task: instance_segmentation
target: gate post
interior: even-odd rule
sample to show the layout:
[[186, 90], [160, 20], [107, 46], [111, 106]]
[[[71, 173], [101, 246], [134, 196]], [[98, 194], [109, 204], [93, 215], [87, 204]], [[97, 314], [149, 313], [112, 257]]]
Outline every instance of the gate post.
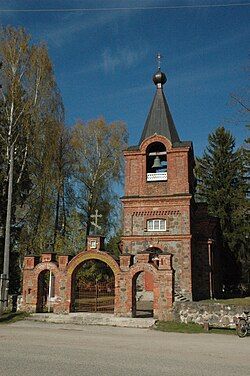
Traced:
[[158, 280], [159, 297], [158, 304], [158, 320], [170, 320], [172, 317], [172, 311], [174, 291], [174, 280], [173, 282], [174, 272], [172, 266], [172, 254], [167, 253], [163, 253], [158, 256], [159, 257]]

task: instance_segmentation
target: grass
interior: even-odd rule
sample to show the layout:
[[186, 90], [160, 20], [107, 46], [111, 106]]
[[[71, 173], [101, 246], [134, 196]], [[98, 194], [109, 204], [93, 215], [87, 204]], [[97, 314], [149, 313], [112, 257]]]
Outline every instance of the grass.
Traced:
[[216, 303], [229, 305], [246, 306], [250, 306], [250, 297], [246, 297], [244, 298], [231, 298], [227, 299], [209, 300], [204, 300], [198, 302], [200, 303], [214, 304]]
[[168, 322], [162, 321], [158, 321], [156, 324], [156, 330], [158, 330], [166, 332], [170, 332], [187, 333], [204, 333], [205, 331], [202, 326], [194, 323], [188, 323], [188, 324], [171, 321], [166, 321]]
[[204, 333], [225, 334], [236, 334], [234, 329], [230, 329], [224, 328], [226, 329], [217, 328], [213, 328], [209, 329], [209, 332], [205, 330], [204, 330], [203, 326], [193, 323], [188, 323], [188, 324], [171, 321], [163, 322], [165, 321], [157, 321], [155, 329], [157, 330], [166, 332], [187, 333], [193, 334], [198, 333]]
[[4, 324], [13, 323], [24, 319], [29, 316], [29, 313], [23, 312], [4, 312], [0, 317], [0, 324]]

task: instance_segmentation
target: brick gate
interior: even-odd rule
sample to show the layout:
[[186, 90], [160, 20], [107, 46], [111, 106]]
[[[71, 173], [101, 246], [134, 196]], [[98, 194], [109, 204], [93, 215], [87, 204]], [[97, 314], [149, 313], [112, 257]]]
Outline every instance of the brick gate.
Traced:
[[46, 271], [53, 273], [54, 289], [54, 293], [49, 302], [50, 306], [54, 313], [69, 313], [73, 310], [72, 303], [72, 291], [74, 280], [73, 276], [76, 269], [84, 262], [88, 260], [99, 260], [107, 264], [111, 269], [114, 275], [115, 281], [114, 294], [114, 315], [119, 316], [130, 317], [135, 316], [135, 308], [134, 282], [137, 275], [142, 272], [146, 272], [153, 275], [153, 292], [154, 296], [153, 307], [153, 317], [163, 320], [168, 318], [173, 304], [173, 278], [172, 255], [168, 253], [160, 253], [152, 258], [148, 250], [136, 256], [126, 253], [121, 255], [118, 261], [104, 250], [104, 238], [99, 236], [89, 236], [86, 250], [73, 257], [66, 255], [58, 255], [49, 252], [43, 253], [41, 257], [33, 256], [26, 256], [24, 260], [23, 283], [23, 297], [22, 310], [30, 312], [38, 312], [41, 299], [41, 290], [39, 286], [40, 275]]

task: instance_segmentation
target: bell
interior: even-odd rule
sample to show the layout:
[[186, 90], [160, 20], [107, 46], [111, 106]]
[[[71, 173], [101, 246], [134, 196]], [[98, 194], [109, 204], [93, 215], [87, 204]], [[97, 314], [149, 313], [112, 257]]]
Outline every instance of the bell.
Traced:
[[160, 168], [161, 166], [161, 162], [159, 156], [156, 156], [154, 160], [154, 162], [152, 168]]

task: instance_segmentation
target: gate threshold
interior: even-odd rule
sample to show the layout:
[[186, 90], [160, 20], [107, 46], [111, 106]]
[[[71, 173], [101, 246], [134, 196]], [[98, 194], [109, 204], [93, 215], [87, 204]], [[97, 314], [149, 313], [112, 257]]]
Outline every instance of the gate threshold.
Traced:
[[80, 313], [59, 314], [49, 313], [35, 313], [26, 318], [26, 320], [54, 323], [66, 324], [87, 325], [98, 325], [122, 327], [147, 328], [150, 328], [155, 324], [157, 320], [153, 318], [140, 318], [118, 317], [112, 314], [96, 313], [82, 312]]

